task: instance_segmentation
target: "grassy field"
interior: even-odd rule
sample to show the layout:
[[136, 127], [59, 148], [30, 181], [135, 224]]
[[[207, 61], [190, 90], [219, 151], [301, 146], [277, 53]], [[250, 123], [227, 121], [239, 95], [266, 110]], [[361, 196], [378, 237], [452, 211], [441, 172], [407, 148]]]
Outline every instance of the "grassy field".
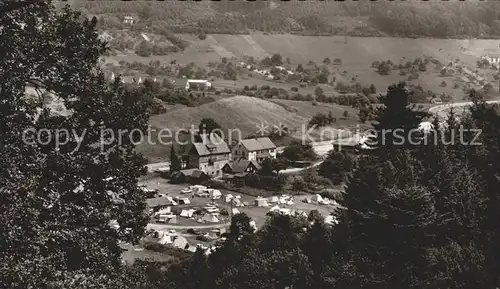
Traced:
[[[353, 128], [357, 123], [357, 110], [352, 108], [333, 104], [318, 103], [313, 106], [312, 102], [274, 99], [267, 100], [245, 96], [234, 96], [196, 107], [179, 107], [164, 114], [152, 116], [149, 124], [158, 131], [163, 128], [167, 128], [173, 133], [181, 129], [197, 128], [202, 118], [213, 118], [223, 129], [227, 137], [232, 129], [231, 140], [237, 140], [239, 135], [237, 131], [241, 132], [241, 138], [256, 133], [261, 122], [269, 126], [266, 130], [270, 133], [274, 125], [282, 124], [289, 128], [293, 136], [297, 137], [301, 136], [302, 126], [306, 125], [315, 114], [319, 113], [328, 114], [330, 111], [337, 120], [335, 128]], [[143, 153], [150, 162], [159, 162], [166, 161], [169, 155], [170, 145], [161, 145], [157, 139], [157, 135], [153, 131], [151, 139], [157, 143], [152, 144], [145, 142], [138, 146], [138, 150]], [[346, 119], [341, 116], [347, 110], [350, 116]], [[314, 137], [319, 134], [319, 129], [310, 135]]]
[[[127, 54], [116, 56], [110, 56], [106, 61], [118, 62], [122, 60], [148, 63], [152, 60], [160, 60], [164, 65], [175, 59], [180, 64], [186, 64], [192, 61], [201, 67], [211, 61], [220, 62], [222, 57], [230, 57], [240, 58], [244, 56], [250, 56], [260, 59], [278, 52], [285, 58], [290, 57], [293, 66], [313, 61], [320, 64], [326, 56], [331, 59], [340, 58], [343, 64], [336, 66], [331, 65], [329, 69], [337, 74], [337, 78], [349, 82], [352, 77], [357, 77], [356, 81], [365, 85], [374, 84], [378, 91], [385, 91], [388, 85], [407, 78], [407, 76], [400, 76], [396, 70], [391, 75], [385, 76], [380, 75], [370, 66], [373, 61], [379, 61], [390, 60], [395, 63], [411, 61], [418, 57], [428, 56], [437, 59], [443, 63], [447, 63], [458, 58], [462, 64], [474, 68], [478, 59], [484, 54], [500, 52], [499, 40], [478, 40], [474, 39], [466, 40], [442, 39], [416, 39], [381, 37], [352, 37], [346, 38], [339, 36], [300, 36], [287, 34], [279, 35], [265, 35], [260, 32], [248, 35], [228, 35], [222, 34], [210, 35], [204, 40], [200, 40], [195, 35], [179, 34], [182, 38], [190, 43], [189, 47], [181, 53], [174, 53], [164, 56], [153, 56], [145, 58], [132, 54]], [[442, 80], [433, 70], [433, 65], [429, 65], [428, 71], [421, 74], [420, 78], [411, 82], [422, 85], [425, 89], [440, 93], [444, 92], [461, 98], [461, 90], [452, 88], [451, 82], [453, 78], [443, 79], [450, 83], [446, 87], [439, 87]], [[248, 83], [243, 85], [264, 84], [262, 80], [241, 80], [237, 82]], [[221, 82], [222, 87], [234, 87], [234, 83], [226, 82]], [[345, 77], [339, 76], [344, 71], [348, 72]], [[281, 84], [275, 84], [278, 88]]]
[[[117, 63], [121, 60], [148, 63], [152, 60], [160, 60], [164, 65], [175, 59], [181, 65], [193, 62], [198, 66], [203, 66], [211, 61], [220, 62], [222, 57], [235, 57], [252, 56], [260, 59], [278, 52], [284, 57], [290, 57], [293, 67], [300, 63], [305, 64], [311, 60], [320, 64], [325, 57], [332, 59], [341, 58], [342, 65], [329, 65], [329, 70], [340, 80], [347, 84], [353, 84], [352, 78], [363, 85], [375, 84], [378, 93], [384, 93], [388, 86], [396, 82], [407, 79], [407, 76], [400, 76], [397, 70], [386, 76], [379, 75], [371, 66], [373, 61], [390, 60], [396, 64], [427, 56], [432, 57], [444, 63], [457, 60], [471, 70], [475, 70], [476, 61], [484, 54], [500, 52], [499, 41], [493, 40], [413, 39], [379, 37], [349, 37], [345, 43], [345, 37], [325, 36], [267, 35], [257, 33], [249, 35], [210, 35], [204, 40], [200, 40], [194, 35], [180, 34], [190, 45], [184, 52], [145, 58], [132, 54], [117, 56], [111, 56], [106, 60]], [[282, 123], [291, 128], [296, 128], [305, 123], [317, 112], [328, 112], [324, 105], [312, 106], [310, 102], [303, 103], [286, 100], [278, 100], [268, 101], [249, 97], [237, 96], [196, 107], [178, 107], [164, 114], [151, 117], [151, 125], [158, 128], [168, 128], [174, 131], [183, 128], [188, 128], [192, 125], [197, 126], [202, 118], [208, 117], [214, 118], [224, 129], [239, 128], [244, 135], [257, 132], [256, 125], [262, 122], [272, 125]], [[438, 94], [445, 93], [451, 95], [457, 101], [463, 101], [465, 94], [461, 88], [453, 88], [456, 76], [442, 77], [437, 74], [433, 64], [429, 64], [426, 72], [421, 72], [419, 78], [410, 82], [416, 85], [420, 85], [426, 90], [430, 90]], [[214, 86], [218, 88], [240, 89], [246, 86], [259, 85], [268, 85], [289, 91], [295, 84], [274, 82], [242, 74], [237, 81], [215, 79]], [[164, 161], [168, 153], [168, 146], [142, 144], [139, 149], [152, 161]], [[495, 91], [498, 87], [492, 76], [494, 70], [479, 70], [494, 85]], [[330, 85], [321, 85], [327, 96], [336, 93]], [[300, 93], [314, 95], [314, 87], [299, 88]], [[440, 85], [443, 80], [447, 83], [446, 88]], [[336, 126], [344, 126], [342, 119]], [[357, 112], [348, 111], [353, 117]], [[348, 123], [355, 121], [354, 117]]]

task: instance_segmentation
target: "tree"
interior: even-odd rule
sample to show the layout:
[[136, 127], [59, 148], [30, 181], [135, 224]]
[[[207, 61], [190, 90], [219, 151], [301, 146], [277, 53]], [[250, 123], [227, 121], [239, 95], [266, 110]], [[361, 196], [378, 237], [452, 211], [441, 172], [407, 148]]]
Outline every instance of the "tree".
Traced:
[[331, 62], [330, 58], [326, 57], [323, 61], [324, 64], [329, 65]]
[[251, 218], [249, 217], [244, 213], [240, 213], [233, 216], [232, 216], [231, 220], [231, 224], [229, 230], [229, 236], [230, 240], [232, 240], [236, 241], [240, 238], [247, 234], [251, 234], [255, 230], [250, 226]]
[[171, 172], [178, 171], [181, 169], [181, 162], [175, 151], [175, 147], [174, 149], [173, 145], [170, 151], [170, 170]]
[[350, 174], [354, 167], [354, 160], [344, 151], [333, 151], [333, 150], [328, 153], [327, 159], [321, 164], [319, 169], [318, 174], [331, 180], [336, 184], [347, 181], [347, 176]]
[[[0, 213], [2, 241], [0, 245], [0, 262], [7, 265], [0, 266], [0, 288], [71, 288], [71, 282], [77, 282], [81, 288], [101, 287], [112, 288], [126, 288], [122, 281], [121, 252], [117, 241], [136, 242], [143, 236], [145, 226], [149, 219], [145, 212], [144, 194], [137, 184], [138, 177], [144, 173], [145, 159], [135, 151], [135, 138], [128, 137], [132, 130], [146, 132], [152, 95], [148, 87], [125, 89], [118, 78], [113, 84], [108, 83], [99, 67], [99, 56], [106, 52], [105, 45], [97, 39], [96, 19], [82, 21], [79, 15], [66, 8], [57, 12], [49, 3], [24, 7], [8, 15], [2, 13], [2, 31], [0, 35], [0, 76], [2, 83], [0, 98], [5, 101], [0, 110], [1, 159], [0, 178]], [[42, 111], [36, 118], [36, 109], [43, 106], [37, 100], [23, 95], [28, 86], [44, 91], [49, 91], [67, 108], [73, 111], [68, 115], [55, 115], [49, 110]], [[22, 140], [23, 132], [45, 129], [53, 132], [58, 129], [59, 144], [53, 137], [45, 137], [42, 144], [32, 135]], [[81, 139], [64, 132], [86, 133]], [[114, 230], [108, 224], [115, 219], [120, 227]], [[25, 70], [18, 67], [31, 67]], [[24, 23], [24, 29], [19, 24]]]
[[[200, 134], [211, 134], [215, 129], [219, 130], [221, 129], [220, 125], [211, 118], [203, 118], [200, 122], [198, 129]], [[220, 131], [216, 131], [216, 133], [220, 136], [221, 136], [221, 132]]]
[[[422, 120], [427, 114], [420, 111], [415, 111], [410, 108], [410, 98], [412, 93], [409, 92], [405, 82], [399, 82], [401, 83], [389, 86], [387, 94], [379, 98], [380, 102], [385, 106], [378, 108], [375, 112], [375, 120], [377, 123], [373, 125], [377, 133], [377, 142], [378, 146], [383, 146], [387, 148], [394, 148], [395, 145], [406, 147], [410, 145], [410, 132], [418, 127]], [[417, 134], [413, 134], [411, 141], [416, 142], [420, 136]]]
[[315, 88], [315, 94], [316, 98], [319, 98], [324, 96], [324, 92], [322, 88], [318, 86], [318, 87]]
[[293, 161], [300, 161], [313, 160], [317, 157], [315, 152], [310, 144], [303, 144], [299, 141], [292, 141], [284, 150], [282, 154], [283, 157], [288, 160]]
[[282, 65], [283, 63], [282, 57], [278, 52], [277, 54], [273, 54], [270, 60], [271, 60], [272, 65]]
[[364, 284], [369, 288], [376, 288], [380, 282], [391, 288], [407, 288], [421, 284], [424, 270], [419, 264], [425, 263], [425, 248], [432, 240], [433, 226], [438, 219], [434, 207], [432, 196], [425, 188], [417, 184], [418, 162], [407, 153], [402, 153], [392, 160], [382, 161], [378, 158], [373, 156], [363, 157], [360, 161], [361, 166], [357, 167], [347, 189], [346, 193], [340, 203], [348, 209], [338, 215], [338, 219], [345, 220], [340, 226], [346, 226], [350, 234], [348, 244], [347, 254], [356, 268], [356, 273], [353, 282]]
[[136, 52], [138, 56], [147, 57], [151, 56], [152, 52], [152, 48], [150, 44], [145, 40], [143, 40], [139, 45]]
[[201, 31], [198, 36], [199, 39], [201, 40], [205, 40], [207, 37], [206, 33], [203, 31]]
[[329, 111], [328, 116], [328, 124], [331, 124], [335, 122], [335, 117], [334, 119], [333, 115], [331, 111]]
[[303, 64], [298, 64], [297, 68], [294, 70], [299, 73], [300, 73], [304, 71], [304, 69], [302, 65]]
[[391, 65], [390, 67], [389, 63], [382, 61], [377, 68], [377, 72], [382, 75], [389, 75], [391, 70]]
[[371, 94], [375, 94], [377, 92], [376, 88], [374, 84], [371, 84], [369, 88], [369, 90]]
[[348, 116], [350, 116], [348, 111], [346, 109], [343, 113], [343, 117], [346, 119], [350, 117]]
[[424, 62], [420, 62], [418, 65], [419, 69], [419, 71], [424, 72], [427, 70], [426, 64]]
[[358, 115], [359, 119], [362, 123], [364, 123], [370, 118], [371, 112], [367, 107], [363, 106], [362, 106], [359, 111]]

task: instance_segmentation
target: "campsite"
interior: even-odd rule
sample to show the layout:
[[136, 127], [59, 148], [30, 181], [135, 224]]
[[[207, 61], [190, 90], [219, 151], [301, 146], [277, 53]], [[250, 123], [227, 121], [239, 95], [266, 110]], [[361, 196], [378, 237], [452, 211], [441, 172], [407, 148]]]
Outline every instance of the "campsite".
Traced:
[[[265, 222], [267, 213], [275, 206], [292, 211], [299, 211], [309, 214], [310, 211], [317, 210], [325, 217], [329, 215], [334, 211], [335, 207], [334, 203], [328, 204], [324, 204], [321, 199], [318, 203], [317, 195], [305, 195], [293, 196], [293, 201], [285, 196], [275, 196], [268, 198], [261, 198], [242, 194], [222, 189], [213, 191], [219, 191], [221, 195], [218, 195], [213, 198], [209, 195], [203, 197], [203, 194], [198, 192], [186, 193], [188, 187], [184, 184], [172, 184], [162, 178], [156, 177], [141, 181], [140, 185], [145, 186], [149, 189], [153, 189], [173, 200], [175, 205], [170, 206], [164, 205], [171, 209], [166, 209], [165, 213], [178, 212], [175, 223], [162, 223], [153, 217], [151, 223], [170, 228], [189, 228], [190, 226], [201, 227], [209, 227], [215, 225], [227, 224], [229, 227], [229, 213], [232, 204], [228, 201], [233, 197], [233, 213], [241, 212], [246, 214], [255, 221], [258, 228], [262, 226]], [[178, 204], [175, 200], [181, 198], [189, 198], [189, 204]], [[218, 222], [206, 215], [217, 210], [219, 213], [217, 217]], [[193, 215], [197, 209], [206, 213], [193, 218]], [[220, 214], [224, 211], [228, 212], [228, 214]], [[202, 223], [197, 220], [202, 218]], [[213, 206], [209, 205], [213, 202]]]

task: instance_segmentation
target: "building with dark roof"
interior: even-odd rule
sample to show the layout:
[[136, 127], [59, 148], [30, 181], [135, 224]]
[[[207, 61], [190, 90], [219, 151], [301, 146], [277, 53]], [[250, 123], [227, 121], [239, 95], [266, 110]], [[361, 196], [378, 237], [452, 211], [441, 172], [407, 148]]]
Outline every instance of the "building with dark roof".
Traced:
[[236, 145], [231, 150], [234, 161], [244, 160], [261, 162], [265, 159], [269, 158], [274, 159], [276, 158], [276, 145], [267, 137], [263, 137], [261, 138], [243, 139]]
[[231, 161], [231, 152], [226, 142], [221, 137], [216, 134], [202, 134], [197, 137], [188, 150], [187, 157], [185, 155], [186, 169], [196, 169], [200, 170], [209, 176], [213, 177], [222, 175], [222, 168]]
[[235, 162], [228, 164], [223, 167], [223, 172], [226, 173], [230, 174], [249, 173], [255, 173], [261, 169], [261, 167], [256, 161], [240, 160]]

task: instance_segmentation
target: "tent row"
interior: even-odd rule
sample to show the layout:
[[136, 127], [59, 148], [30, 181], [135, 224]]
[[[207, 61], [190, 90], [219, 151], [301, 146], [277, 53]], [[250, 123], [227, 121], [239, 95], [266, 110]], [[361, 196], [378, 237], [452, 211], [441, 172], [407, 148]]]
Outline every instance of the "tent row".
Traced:
[[264, 198], [260, 196], [256, 198], [254, 202], [255, 206], [262, 207], [267, 207], [272, 203], [278, 204], [289, 205], [289, 206], [294, 205], [294, 201], [293, 197], [285, 195], [281, 196], [282, 197], [275, 196], [268, 198]]

